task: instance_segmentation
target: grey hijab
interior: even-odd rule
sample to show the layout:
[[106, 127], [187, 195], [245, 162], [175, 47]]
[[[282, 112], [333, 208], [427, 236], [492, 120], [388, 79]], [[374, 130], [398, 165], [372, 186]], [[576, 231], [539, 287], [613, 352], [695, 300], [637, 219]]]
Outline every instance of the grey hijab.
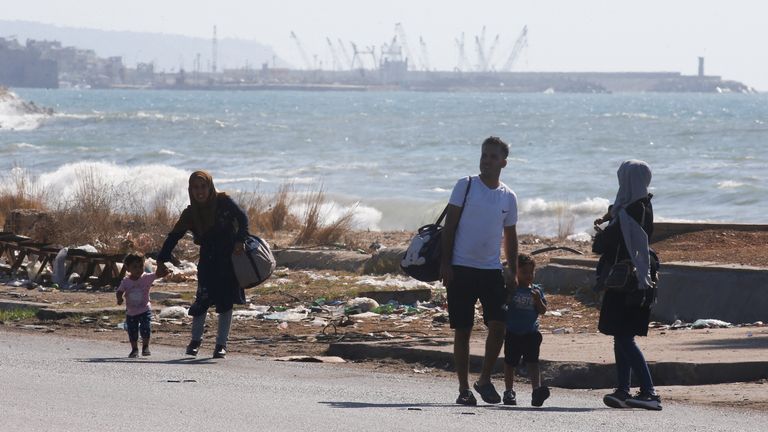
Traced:
[[639, 223], [626, 212], [626, 208], [633, 203], [648, 196], [648, 188], [652, 176], [650, 168], [646, 162], [638, 160], [627, 160], [621, 164], [617, 172], [619, 187], [611, 212], [614, 219], [619, 221], [623, 237], [630, 257], [637, 271], [638, 281], [638, 288], [642, 290], [651, 287], [649, 245], [648, 236]]

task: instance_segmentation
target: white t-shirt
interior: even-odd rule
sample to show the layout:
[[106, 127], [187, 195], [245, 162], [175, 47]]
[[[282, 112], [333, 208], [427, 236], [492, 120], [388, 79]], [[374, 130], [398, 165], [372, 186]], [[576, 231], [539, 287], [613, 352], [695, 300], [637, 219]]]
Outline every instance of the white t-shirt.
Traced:
[[[496, 189], [489, 189], [478, 176], [473, 176], [471, 185], [455, 236], [452, 264], [481, 269], [501, 269], [500, 251], [504, 227], [515, 226], [518, 220], [516, 195], [508, 186], [501, 182]], [[450, 204], [461, 207], [464, 199], [468, 179], [466, 177], [459, 180], [454, 188], [449, 201]]]

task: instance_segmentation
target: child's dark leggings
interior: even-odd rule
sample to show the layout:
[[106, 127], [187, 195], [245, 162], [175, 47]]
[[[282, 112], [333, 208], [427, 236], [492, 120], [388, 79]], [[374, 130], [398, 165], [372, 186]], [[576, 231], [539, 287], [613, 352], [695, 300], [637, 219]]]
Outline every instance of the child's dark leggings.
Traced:
[[137, 341], [140, 333], [142, 339], [146, 340], [149, 339], [151, 332], [151, 311], [147, 311], [138, 315], [126, 315], [126, 327], [130, 341]]

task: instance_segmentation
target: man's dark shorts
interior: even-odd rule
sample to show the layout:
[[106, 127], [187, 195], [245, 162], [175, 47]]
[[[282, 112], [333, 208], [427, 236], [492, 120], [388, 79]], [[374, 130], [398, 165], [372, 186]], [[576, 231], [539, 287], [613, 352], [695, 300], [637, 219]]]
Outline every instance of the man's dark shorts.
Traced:
[[521, 334], [515, 334], [507, 331], [505, 338], [504, 353], [505, 359], [505, 363], [514, 367], [519, 365], [521, 357], [525, 363], [539, 363], [540, 348], [543, 338], [541, 333], [537, 331], [533, 333]]
[[479, 298], [483, 311], [483, 318], [486, 325], [490, 321], [504, 321], [505, 315], [504, 305], [507, 295], [502, 270], [498, 269], [480, 269], [453, 265], [453, 280], [447, 288], [447, 296], [450, 327], [454, 329], [471, 329], [474, 324], [475, 304]]

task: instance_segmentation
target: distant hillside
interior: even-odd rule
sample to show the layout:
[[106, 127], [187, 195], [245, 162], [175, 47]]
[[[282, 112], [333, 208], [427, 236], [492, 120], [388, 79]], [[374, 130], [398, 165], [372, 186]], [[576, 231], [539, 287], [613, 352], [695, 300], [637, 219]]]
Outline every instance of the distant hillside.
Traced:
[[[26, 39], [35, 39], [58, 40], [65, 46], [72, 46], [82, 49], [93, 49], [99, 57], [122, 56], [124, 65], [135, 68], [137, 62], [154, 62], [157, 70], [177, 70], [181, 64], [186, 70], [192, 70], [195, 56], [200, 53], [200, 66], [202, 70], [208, 70], [212, 55], [211, 38], [201, 38], [159, 33], [146, 33], [123, 31], [109, 31], [81, 28], [63, 27], [33, 22], [0, 20], [0, 38], [14, 36], [23, 44]], [[218, 69], [227, 68], [240, 68], [247, 64], [252, 68], [259, 68], [263, 62], [272, 65], [274, 55], [278, 67], [288, 65], [275, 54], [272, 48], [259, 42], [241, 39], [220, 39], [218, 45]]]

